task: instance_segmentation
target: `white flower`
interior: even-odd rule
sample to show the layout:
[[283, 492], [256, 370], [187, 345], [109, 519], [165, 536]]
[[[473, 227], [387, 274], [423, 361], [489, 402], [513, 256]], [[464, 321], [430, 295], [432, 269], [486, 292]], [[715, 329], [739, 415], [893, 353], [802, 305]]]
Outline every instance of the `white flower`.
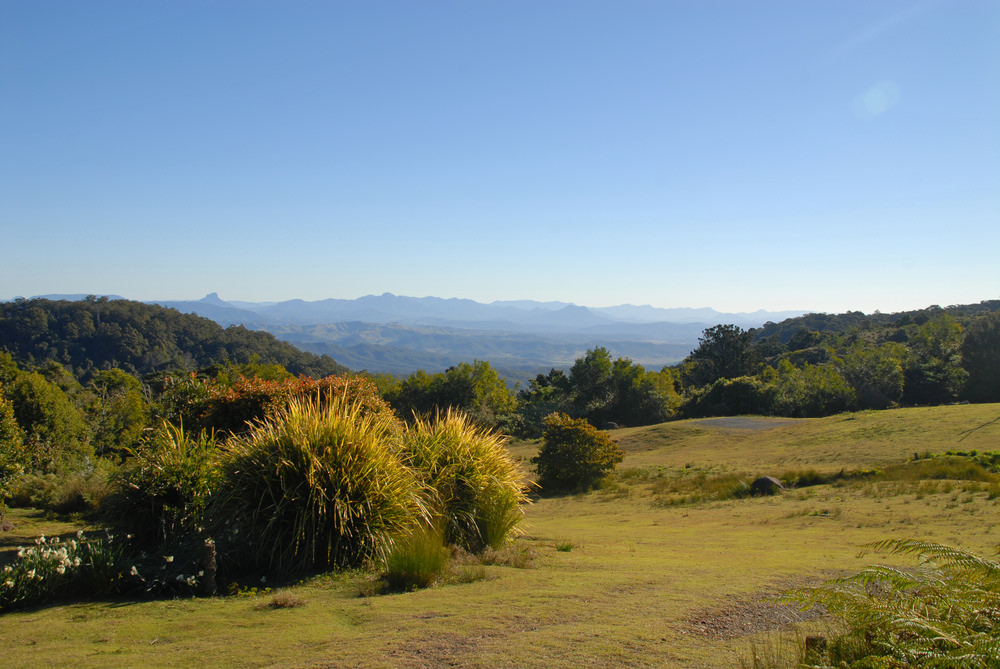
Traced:
[[78, 557], [74, 557], [73, 562], [73, 566], [78, 568], [81, 564], [81, 559]]
[[133, 576], [139, 577], [139, 573], [135, 565], [134, 564], [131, 568], [130, 573]]
[[174, 557], [172, 556], [164, 556], [164, 560], [168, 563], [172, 563], [174, 559]]
[[13, 580], [8, 580], [5, 582], [5, 586], [9, 588], [13, 588], [14, 586], [15, 585]]
[[80, 530], [78, 530], [76, 534], [77, 539], [78, 539], [82, 540], [84, 537], [84, 533], [82, 529]]
[[35, 569], [31, 569], [27, 574], [26, 576], [29, 580], [34, 578], [35, 576]]
[[78, 546], [76, 540], [71, 540], [70, 543], [71, 549], [75, 551], [76, 550]]
[[44, 534], [41, 535], [41, 536], [35, 539], [35, 544], [37, 545], [41, 545], [45, 543], [46, 539]]
[[56, 568], [56, 570], [57, 574], [61, 575], [65, 574], [66, 568], [64, 564], [59, 564]]
[[5, 573], [9, 573], [12, 571], [12, 567], [9, 565], [5, 565], [3, 571]]

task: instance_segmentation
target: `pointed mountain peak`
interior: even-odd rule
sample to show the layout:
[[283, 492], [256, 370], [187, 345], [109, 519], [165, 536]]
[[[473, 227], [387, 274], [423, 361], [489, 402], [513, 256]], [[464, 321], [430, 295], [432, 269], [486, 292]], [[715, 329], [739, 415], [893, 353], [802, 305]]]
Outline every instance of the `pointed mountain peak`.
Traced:
[[220, 298], [217, 292], [212, 292], [200, 300], [200, 302], [211, 304], [228, 306], [228, 303]]

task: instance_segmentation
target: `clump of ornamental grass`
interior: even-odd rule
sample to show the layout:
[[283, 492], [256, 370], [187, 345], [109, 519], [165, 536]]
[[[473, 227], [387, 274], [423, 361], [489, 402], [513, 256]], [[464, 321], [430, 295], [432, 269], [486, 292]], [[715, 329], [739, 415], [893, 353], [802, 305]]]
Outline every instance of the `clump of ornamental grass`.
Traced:
[[229, 440], [224, 447], [221, 484], [211, 507], [211, 530], [219, 546], [220, 568], [237, 570], [260, 569], [278, 575], [383, 562], [395, 539], [428, 520], [423, 487], [400, 453], [398, 419], [386, 412], [366, 412], [361, 404], [340, 396], [322, 400], [318, 398], [296, 398], [266, 422], [257, 422], [248, 433]]
[[396, 542], [386, 558], [383, 576], [389, 591], [402, 592], [428, 587], [444, 575], [448, 570], [450, 553], [445, 545], [442, 532], [434, 527], [422, 527], [417, 529], [404, 539]]
[[434, 420], [417, 418], [404, 436], [404, 447], [410, 458], [411, 466], [420, 472], [434, 497], [434, 509], [443, 527], [446, 542], [477, 553], [487, 547], [499, 548], [511, 538], [523, 518], [522, 505], [527, 502], [522, 474], [516, 462], [505, 447], [505, 437], [499, 433], [479, 427], [461, 412], [450, 409], [437, 415]]
[[817, 666], [954, 667], [984, 668], [996, 667], [1000, 651], [1000, 563], [961, 549], [928, 541], [908, 540], [888, 540], [869, 544], [868, 549], [876, 552], [918, 556], [918, 565], [911, 571], [883, 565], [871, 566], [852, 576], [830, 581], [819, 587], [796, 592], [793, 596], [805, 606], [820, 604], [845, 621], [849, 632], [829, 643], [828, 656]]

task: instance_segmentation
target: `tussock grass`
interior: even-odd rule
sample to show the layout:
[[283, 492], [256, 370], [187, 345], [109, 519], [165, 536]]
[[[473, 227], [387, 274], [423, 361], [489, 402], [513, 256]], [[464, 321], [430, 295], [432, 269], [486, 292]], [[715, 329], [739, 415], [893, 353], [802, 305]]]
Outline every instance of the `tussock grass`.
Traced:
[[449, 552], [444, 543], [442, 532], [432, 527], [419, 528], [404, 539], [396, 542], [386, 558], [384, 577], [388, 591], [402, 592], [429, 587], [445, 573], [449, 563]]
[[695, 504], [702, 502], [744, 498], [750, 496], [750, 489], [747, 481], [753, 478], [739, 473], [731, 473], [712, 475], [702, 472], [689, 476], [682, 476], [658, 480], [650, 487], [656, 503], [662, 505]]
[[340, 396], [324, 401], [311, 398], [294, 399], [270, 421], [256, 424], [249, 433], [226, 442], [222, 486], [212, 502], [213, 531], [219, 544], [220, 565], [233, 569], [266, 569], [269, 573], [287, 574], [331, 567], [357, 566], [367, 561], [383, 562], [397, 537], [407, 534], [414, 527], [429, 520], [422, 485], [401, 456], [396, 421], [385, 413], [365, 412], [362, 406]]
[[405, 435], [404, 446], [411, 465], [421, 473], [427, 486], [434, 493], [433, 511], [443, 522], [446, 541], [474, 552], [482, 551], [485, 547], [498, 548], [508, 542], [523, 519], [522, 505], [527, 503], [524, 478], [517, 463], [505, 447], [506, 439], [503, 435], [476, 425], [463, 413], [449, 409], [431, 420], [418, 417]]
[[257, 610], [272, 610], [298, 608], [305, 605], [305, 601], [288, 590], [284, 590], [273, 594], [267, 601], [257, 603], [253, 606]]

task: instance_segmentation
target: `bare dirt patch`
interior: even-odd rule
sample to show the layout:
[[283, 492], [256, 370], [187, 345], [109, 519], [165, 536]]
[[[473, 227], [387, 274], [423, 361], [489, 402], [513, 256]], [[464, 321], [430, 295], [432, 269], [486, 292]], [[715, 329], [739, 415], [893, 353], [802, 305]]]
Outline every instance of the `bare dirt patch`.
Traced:
[[804, 611], [797, 605], [777, 601], [773, 595], [760, 594], [755, 596], [738, 598], [734, 597], [728, 599], [722, 606], [697, 612], [686, 620], [686, 628], [688, 632], [709, 639], [735, 639], [743, 636], [782, 629], [794, 624], [815, 619], [826, 614], [825, 610], [816, 607]]

